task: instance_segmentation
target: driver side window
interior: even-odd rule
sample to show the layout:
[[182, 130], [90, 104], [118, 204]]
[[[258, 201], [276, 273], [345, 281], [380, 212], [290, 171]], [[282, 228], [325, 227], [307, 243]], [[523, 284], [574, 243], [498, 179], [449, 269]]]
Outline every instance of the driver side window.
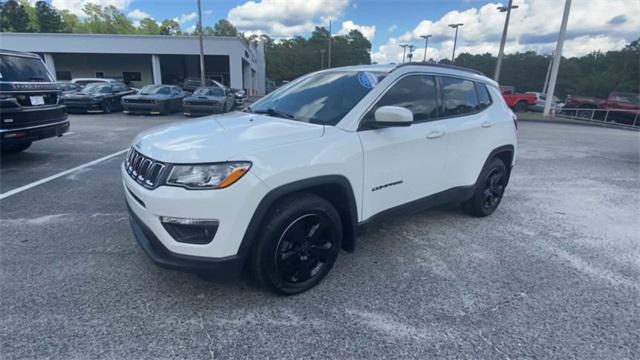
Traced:
[[437, 93], [436, 81], [434, 76], [424, 75], [411, 75], [401, 79], [393, 85], [371, 109], [364, 118], [364, 122], [374, 121], [374, 115], [376, 110], [383, 106], [396, 106], [403, 107], [412, 111], [415, 122], [421, 122], [435, 120], [438, 116]]

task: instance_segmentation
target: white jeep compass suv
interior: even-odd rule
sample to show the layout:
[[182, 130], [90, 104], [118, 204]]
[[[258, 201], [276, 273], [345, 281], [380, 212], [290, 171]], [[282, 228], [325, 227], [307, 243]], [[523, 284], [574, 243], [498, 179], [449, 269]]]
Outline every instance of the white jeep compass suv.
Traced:
[[121, 170], [134, 234], [141, 247], [160, 266], [203, 273], [237, 273], [247, 265], [259, 283], [279, 294], [295, 294], [309, 289], [325, 278], [341, 250], [354, 251], [357, 233], [367, 224], [404, 211], [415, 211], [448, 202], [460, 202], [464, 210], [474, 216], [488, 216], [498, 207], [506, 188], [515, 157], [517, 124], [514, 115], [503, 100], [497, 83], [479, 73], [459, 67], [433, 64], [407, 64], [403, 65], [365, 65], [330, 69], [303, 76], [259, 100], [244, 111], [172, 124], [149, 130], [137, 136]]

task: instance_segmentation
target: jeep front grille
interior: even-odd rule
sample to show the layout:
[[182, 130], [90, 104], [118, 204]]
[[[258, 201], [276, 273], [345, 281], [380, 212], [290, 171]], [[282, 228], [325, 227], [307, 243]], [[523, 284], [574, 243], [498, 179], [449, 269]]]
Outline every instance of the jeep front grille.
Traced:
[[149, 158], [143, 155], [132, 148], [128, 152], [125, 162], [125, 168], [130, 177], [140, 184], [147, 188], [152, 189], [158, 186], [162, 178], [163, 173], [166, 168], [166, 165], [162, 163]]

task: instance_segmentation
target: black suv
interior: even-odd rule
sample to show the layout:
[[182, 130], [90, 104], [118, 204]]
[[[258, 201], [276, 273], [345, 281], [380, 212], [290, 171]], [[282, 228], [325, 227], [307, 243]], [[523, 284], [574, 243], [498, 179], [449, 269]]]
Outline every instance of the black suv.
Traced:
[[0, 145], [2, 153], [16, 153], [27, 149], [33, 141], [59, 136], [68, 131], [69, 127], [65, 106], [59, 103], [60, 90], [43, 62], [37, 54], [18, 52], [0, 49]]

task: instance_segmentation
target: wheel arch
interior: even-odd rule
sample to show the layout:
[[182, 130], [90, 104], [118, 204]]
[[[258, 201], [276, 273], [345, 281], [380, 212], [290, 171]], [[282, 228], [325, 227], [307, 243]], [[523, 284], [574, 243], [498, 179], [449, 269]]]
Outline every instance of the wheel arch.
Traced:
[[[507, 184], [509, 182], [515, 151], [515, 146], [510, 144], [508, 145], [504, 145], [496, 148], [488, 155], [482, 168], [483, 169], [490, 160], [497, 157], [501, 159], [504, 163], [507, 169]], [[482, 173], [482, 169], [476, 182], [476, 186], [479, 180]]]
[[300, 180], [285, 184], [271, 190], [263, 197], [256, 209], [246, 230], [242, 240], [238, 254], [246, 260], [253, 246], [255, 240], [271, 208], [281, 199], [292, 194], [304, 192], [312, 193], [325, 199], [331, 203], [336, 209], [340, 215], [343, 227], [343, 233], [342, 248], [347, 251], [351, 252], [355, 249], [355, 245], [357, 217], [357, 207], [355, 197], [352, 186], [347, 178], [341, 175], [327, 175]]

